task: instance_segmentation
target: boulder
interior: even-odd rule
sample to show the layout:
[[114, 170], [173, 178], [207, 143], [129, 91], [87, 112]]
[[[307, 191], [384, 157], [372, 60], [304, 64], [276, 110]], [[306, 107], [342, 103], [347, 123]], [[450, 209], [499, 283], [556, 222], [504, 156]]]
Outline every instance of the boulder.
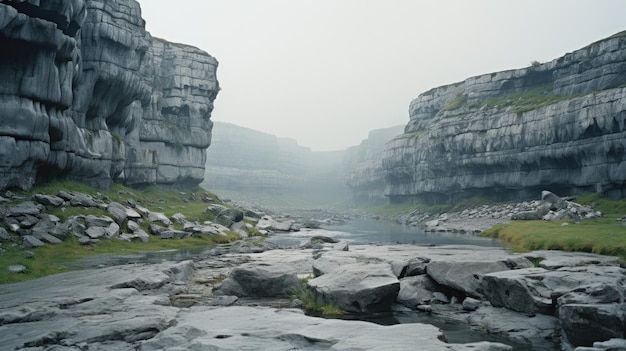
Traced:
[[400, 289], [396, 301], [401, 304], [412, 309], [416, 309], [420, 305], [425, 305], [430, 304], [433, 299], [433, 292], [440, 292], [439, 288], [433, 279], [426, 275], [421, 275], [419, 276], [413, 276], [400, 279]]
[[29, 215], [34, 216], [41, 214], [41, 208], [31, 201], [26, 201], [14, 206], [9, 208], [7, 212], [7, 216], [17, 217]]
[[215, 216], [217, 216], [220, 212], [228, 209], [228, 207], [221, 205], [217, 204], [213, 204], [209, 206], [204, 210], [204, 213], [209, 213]]
[[276, 221], [272, 217], [268, 216], [264, 216], [256, 223], [256, 228], [262, 230], [269, 230], [284, 231], [286, 232], [292, 230], [292, 226], [295, 222], [292, 220], [288, 220], [281, 222]]
[[165, 228], [165, 229], [161, 231], [156, 235], [160, 235], [161, 240], [162, 239], [181, 239], [187, 237], [191, 235], [191, 233], [184, 231], [182, 231], [170, 229]]
[[209, 223], [202, 225], [197, 225], [189, 223], [184, 226], [184, 231], [195, 234], [216, 235], [225, 235], [225, 233], [229, 231], [229, 228], [217, 223]]
[[541, 219], [541, 217], [537, 211], [523, 211], [525, 212], [520, 212], [512, 214], [511, 217], [512, 220], [537, 220]]
[[44, 246], [45, 244], [40, 240], [33, 236], [29, 235], [25, 235], [24, 237], [23, 235], [23, 247], [28, 249], [38, 247]]
[[242, 221], [244, 217], [244, 213], [239, 209], [225, 208], [218, 213], [216, 217], [216, 222], [225, 226], [229, 227], [234, 223]]
[[623, 278], [625, 270], [617, 266], [583, 266], [581, 267], [564, 267], [552, 272], [541, 268], [531, 268], [498, 272], [486, 274], [483, 278], [483, 290], [487, 299], [496, 307], [505, 307], [512, 310], [532, 315], [536, 313], [549, 314], [555, 314], [557, 298], [565, 295], [563, 302], [567, 302], [568, 293], [579, 291], [587, 286], [596, 285], [600, 286], [605, 285], [618, 287], [623, 292]]
[[379, 264], [346, 264], [308, 282], [307, 286], [311, 289], [315, 298], [318, 303], [335, 305], [344, 310], [354, 312], [376, 312], [389, 311], [391, 306], [395, 301], [400, 289], [400, 283], [392, 272], [389, 264], [383, 263]]
[[342, 256], [335, 256], [323, 255], [313, 261], [312, 267], [314, 276], [318, 277], [328, 273], [344, 265], [349, 264], [356, 264], [358, 260], [354, 257]]
[[176, 214], [172, 215], [171, 220], [179, 224], [183, 224], [187, 223], [187, 219], [185, 215], [181, 213], [174, 213]]
[[7, 271], [10, 273], [22, 273], [26, 271], [27, 269], [27, 267], [22, 265], [10, 265], [7, 267]]
[[412, 259], [402, 268], [399, 278], [425, 274], [426, 272], [426, 268], [431, 259], [426, 257], [417, 257]]
[[3, 241], [8, 241], [12, 238], [11, 237], [8, 233], [5, 228], [0, 227], [0, 242]]
[[98, 204], [91, 195], [80, 193], [74, 193], [70, 200], [70, 204], [71, 206], [80, 207], [78, 206], [87, 207], [98, 207]]
[[153, 223], [158, 222], [168, 226], [172, 224], [171, 220], [166, 216], [162, 213], [154, 212], [150, 211], [148, 214], [148, 220]]
[[244, 264], [233, 269], [222, 283], [215, 287], [213, 291], [215, 295], [231, 295], [239, 297], [288, 297], [299, 284], [296, 272], [292, 267], [280, 265], [252, 264]]
[[481, 303], [481, 301], [470, 297], [468, 297], [463, 300], [462, 305], [463, 310], [468, 311], [473, 311], [477, 310]]
[[112, 202], [107, 205], [107, 210], [113, 217], [118, 224], [122, 224], [125, 221], [129, 219], [138, 219], [142, 216], [134, 210], [130, 208], [128, 208], [121, 204], [117, 202]]
[[466, 295], [477, 298], [481, 298], [484, 294], [481, 282], [484, 275], [493, 272], [506, 271], [512, 268], [525, 268], [533, 266], [531, 262], [524, 258], [516, 260], [513, 264], [509, 261], [475, 262], [464, 262], [434, 261], [429, 263], [426, 270], [428, 275], [435, 280], [438, 284], [449, 287], [462, 292]]
[[569, 304], [559, 307], [558, 312], [564, 339], [572, 346], [593, 346], [594, 342], [600, 342], [615, 338], [623, 339], [625, 336], [626, 305], [622, 303], [620, 304]]
[[32, 199], [41, 204], [45, 206], [56, 207], [58, 207], [64, 204], [64, 200], [57, 196], [51, 195], [37, 194], [32, 195]]
[[107, 227], [111, 224], [115, 222], [111, 217], [105, 216], [100, 216], [88, 215], [84, 217], [87, 227]]

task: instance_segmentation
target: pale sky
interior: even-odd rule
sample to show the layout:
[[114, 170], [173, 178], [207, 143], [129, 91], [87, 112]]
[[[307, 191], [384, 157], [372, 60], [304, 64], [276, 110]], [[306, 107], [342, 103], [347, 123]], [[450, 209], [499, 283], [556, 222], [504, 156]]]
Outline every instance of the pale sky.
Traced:
[[407, 124], [409, 101], [431, 88], [464, 80], [475, 75], [528, 66], [533, 61], [545, 62], [626, 29], [626, 1], [622, 0], [357, 0], [176, 0], [139, 0], [148, 31], [154, 36], [195, 46], [206, 51], [219, 60], [218, 77], [222, 89], [216, 100], [212, 120], [227, 122], [283, 137], [291, 137], [316, 151], [336, 150], [359, 144], [374, 129]]

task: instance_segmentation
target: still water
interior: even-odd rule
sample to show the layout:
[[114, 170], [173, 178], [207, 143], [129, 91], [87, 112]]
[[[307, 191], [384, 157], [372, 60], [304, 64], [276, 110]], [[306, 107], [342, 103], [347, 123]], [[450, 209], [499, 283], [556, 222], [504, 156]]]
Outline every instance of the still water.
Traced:
[[345, 224], [326, 226], [322, 229], [307, 230], [286, 234], [276, 234], [266, 240], [281, 247], [297, 246], [316, 235], [322, 235], [338, 240], [343, 240], [355, 243], [411, 244], [420, 245], [459, 245], [500, 246], [500, 244], [496, 239], [486, 238], [471, 234], [467, 234], [440, 232], [426, 232], [420, 227], [414, 227], [398, 224], [390, 221], [359, 218]]

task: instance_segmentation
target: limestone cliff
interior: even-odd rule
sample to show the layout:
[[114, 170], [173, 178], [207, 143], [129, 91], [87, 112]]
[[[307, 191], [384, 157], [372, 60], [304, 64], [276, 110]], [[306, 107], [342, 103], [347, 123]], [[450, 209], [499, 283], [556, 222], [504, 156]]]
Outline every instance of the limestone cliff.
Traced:
[[108, 187], [113, 180], [126, 181], [131, 184], [162, 184], [172, 186], [198, 184], [202, 179], [206, 148], [210, 143], [211, 123], [209, 119], [213, 102], [219, 89], [215, 74], [217, 63], [215, 59], [198, 49], [152, 38], [146, 31], [139, 4], [133, 0], [66, 0], [46, 1], [29, 0], [25, 1], [1, 1], [0, 6], [0, 78], [3, 83], [0, 87], [0, 189], [11, 187], [30, 188], [36, 181], [57, 177], [65, 177], [82, 181], [101, 187]]
[[583, 191], [600, 191], [612, 197], [623, 197], [626, 192], [626, 32], [622, 32], [547, 63], [533, 63], [531, 67], [477, 76], [456, 84], [436, 88], [422, 94], [409, 105], [410, 120], [403, 134], [392, 140], [385, 150], [383, 163], [387, 183], [386, 194], [393, 201], [449, 202], [472, 196], [484, 196], [500, 199], [515, 199], [536, 197], [540, 190], [546, 189], [562, 194], [579, 193]]
[[343, 164], [346, 170], [346, 182], [352, 192], [353, 200], [357, 203], [376, 203], [385, 201], [384, 192], [386, 183], [385, 180], [385, 174], [382, 164], [383, 153], [386, 143], [396, 136], [402, 134], [403, 130], [403, 126], [398, 126], [370, 131], [368, 138], [362, 141], [359, 146], [354, 146], [346, 150], [346, 154], [344, 158]]

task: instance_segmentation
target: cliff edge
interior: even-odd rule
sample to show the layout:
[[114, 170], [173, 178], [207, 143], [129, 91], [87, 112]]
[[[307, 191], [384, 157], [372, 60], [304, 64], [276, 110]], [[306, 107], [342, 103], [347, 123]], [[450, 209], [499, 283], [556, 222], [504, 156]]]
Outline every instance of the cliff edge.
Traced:
[[500, 200], [521, 200], [536, 197], [542, 189], [561, 194], [577, 194], [585, 191], [602, 192], [611, 197], [626, 196], [626, 32], [622, 32], [542, 65], [535, 61], [527, 68], [487, 74], [469, 78], [462, 82], [433, 89], [422, 94], [410, 103], [410, 120], [403, 133], [386, 145], [383, 161], [386, 183], [385, 193], [392, 202], [415, 201], [433, 203], [455, 202], [475, 195]]
[[27, 0], [0, 2], [0, 45], [3, 49], [0, 57], [0, 120], [0, 189], [15, 187], [29, 189], [38, 181], [62, 177], [81, 181], [105, 189], [115, 180], [132, 185], [157, 184], [172, 187], [186, 187], [199, 184], [203, 179], [206, 148], [210, 145], [212, 124], [210, 117], [219, 86], [216, 76], [217, 61], [208, 54], [194, 47], [171, 43], [151, 37], [146, 31], [139, 4], [133, 0], [68, 0], [46, 1]]

